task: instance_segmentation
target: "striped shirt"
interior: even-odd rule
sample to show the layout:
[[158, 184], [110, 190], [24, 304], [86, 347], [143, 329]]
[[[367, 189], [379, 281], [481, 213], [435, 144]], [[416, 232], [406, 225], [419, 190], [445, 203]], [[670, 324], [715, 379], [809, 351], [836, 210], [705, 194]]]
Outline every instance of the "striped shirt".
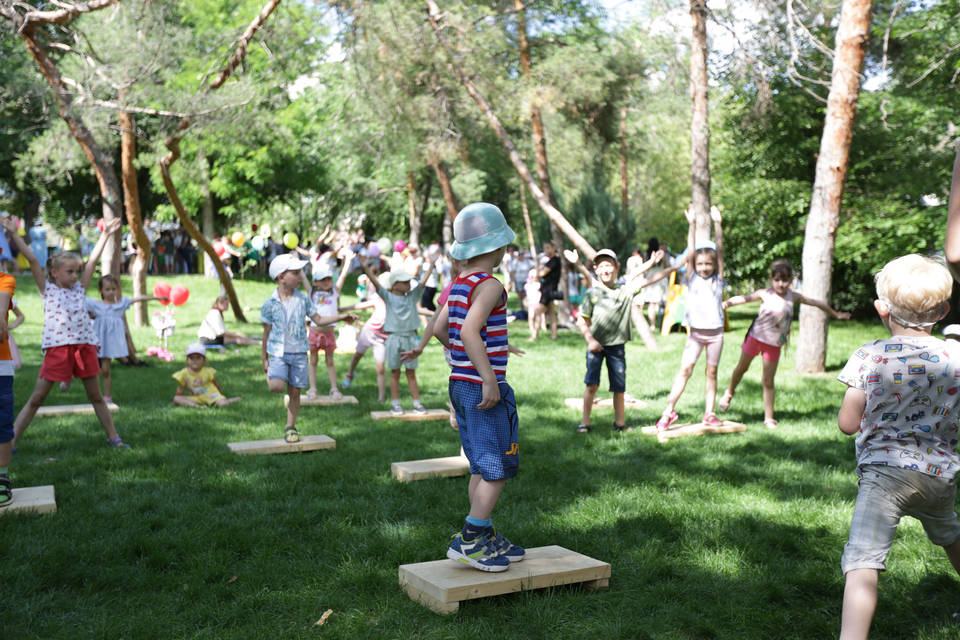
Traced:
[[[461, 338], [461, 329], [470, 307], [472, 295], [477, 284], [494, 277], [486, 272], [478, 272], [467, 275], [462, 275], [453, 282], [447, 302], [449, 323], [449, 338], [451, 361], [451, 379], [468, 381], [482, 384], [483, 381], [467, 354]], [[486, 353], [498, 381], [505, 380], [508, 352], [506, 316], [506, 295], [503, 291], [500, 303], [492, 310], [480, 332], [480, 337], [486, 347]]]

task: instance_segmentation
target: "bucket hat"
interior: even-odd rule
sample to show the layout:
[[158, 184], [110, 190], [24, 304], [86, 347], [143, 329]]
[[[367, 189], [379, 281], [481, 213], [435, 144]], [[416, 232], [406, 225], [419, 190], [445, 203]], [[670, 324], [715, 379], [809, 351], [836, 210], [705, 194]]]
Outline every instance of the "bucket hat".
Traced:
[[412, 280], [412, 276], [406, 271], [402, 269], [396, 269], [390, 271], [388, 278], [388, 289], [398, 282], [407, 282]]
[[450, 250], [451, 257], [458, 260], [466, 260], [479, 255], [490, 252], [510, 244], [517, 237], [507, 224], [505, 219], [499, 208], [489, 203], [477, 202], [466, 206], [458, 214], [453, 223], [455, 241]]

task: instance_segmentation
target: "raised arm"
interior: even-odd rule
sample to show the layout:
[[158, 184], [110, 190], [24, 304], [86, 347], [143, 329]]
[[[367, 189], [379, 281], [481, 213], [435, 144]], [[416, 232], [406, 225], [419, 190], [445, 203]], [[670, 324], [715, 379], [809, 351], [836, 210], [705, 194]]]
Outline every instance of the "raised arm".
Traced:
[[960, 281], [960, 149], [959, 147], [954, 163], [948, 207], [948, 216], [944, 249], [947, 263], [955, 279]]
[[25, 256], [28, 261], [33, 276], [41, 295], [45, 294], [45, 285], [46, 281], [44, 269], [45, 265], [40, 265], [38, 260], [35, 255], [29, 247], [19, 235], [16, 222], [11, 218], [7, 216], [0, 216], [0, 226], [11, 233], [12, 238], [20, 253]]
[[563, 253], [564, 258], [575, 267], [576, 270], [590, 282], [592, 287], [596, 280], [594, 276], [579, 260], [578, 251], [565, 249]]
[[724, 278], [723, 238], [722, 223], [722, 215], [720, 209], [715, 206], [711, 206], [710, 215], [713, 222], [717, 260], [717, 272], [720, 279]]
[[842, 312], [834, 310], [828, 303], [806, 297], [799, 293], [795, 292], [799, 301], [800, 302], [820, 309], [831, 315], [837, 319], [846, 320], [850, 319], [851, 315], [849, 312]]
[[695, 271], [695, 235], [696, 231], [695, 214], [691, 206], [685, 210], [684, 215], [688, 222], [688, 230], [687, 245], [685, 257], [685, 261], [687, 269], [687, 277], [689, 278]]
[[357, 257], [360, 265], [364, 272], [367, 276], [375, 290], [384, 288], [376, 275], [369, 266], [367, 257], [361, 255]]
[[98, 261], [103, 251], [109, 236], [119, 230], [122, 224], [120, 218], [114, 218], [104, 223], [104, 228], [92, 250], [88, 260], [84, 267], [81, 278], [81, 284], [84, 289], [88, 288], [92, 279]]
[[345, 247], [339, 252], [339, 256], [342, 260], [342, 264], [338, 278], [335, 284], [335, 290], [338, 295], [341, 293], [347, 277], [348, 276], [349, 268], [355, 255], [355, 254], [349, 247]]

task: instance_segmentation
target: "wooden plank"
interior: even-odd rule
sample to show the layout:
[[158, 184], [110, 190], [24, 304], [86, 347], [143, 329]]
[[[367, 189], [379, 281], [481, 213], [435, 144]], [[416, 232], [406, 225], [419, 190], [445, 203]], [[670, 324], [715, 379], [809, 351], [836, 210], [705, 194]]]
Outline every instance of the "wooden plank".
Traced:
[[325, 435], [301, 435], [300, 440], [294, 443], [286, 443], [283, 438], [254, 441], [227, 443], [230, 450], [240, 455], [289, 453], [310, 451], [324, 449], [335, 449], [336, 441]]
[[[349, 395], [344, 395], [339, 398], [334, 398], [330, 396], [317, 396], [313, 398], [308, 398], [305, 394], [301, 394], [300, 401], [300, 406], [326, 406], [350, 404], [354, 405], [358, 405], [358, 400], [355, 396]], [[289, 396], [284, 394], [284, 403], [285, 407], [289, 405]]]
[[43, 514], [56, 512], [57, 508], [55, 498], [54, 485], [45, 485], [33, 487], [13, 488], [13, 499], [7, 506], [0, 508], [0, 516], [8, 514], [30, 512]]
[[507, 571], [496, 573], [479, 571], [449, 559], [399, 566], [399, 583], [411, 598], [440, 613], [451, 613], [457, 610], [461, 601], [575, 583], [586, 583], [593, 588], [606, 586], [611, 574], [611, 564], [594, 559], [559, 546], [554, 545], [527, 549], [525, 560], [511, 565]]
[[[649, 407], [645, 401], [626, 395], [624, 405], [626, 409], [643, 409]], [[566, 406], [577, 410], [582, 411], [583, 400], [581, 396], [580, 398], [566, 398], [564, 402]], [[595, 408], [613, 408], [613, 399], [596, 397], [593, 406]]]
[[370, 411], [371, 418], [375, 420], [385, 420], [392, 419], [410, 421], [449, 420], [449, 411], [445, 409], [427, 409], [425, 413], [421, 414], [411, 410], [405, 410], [403, 414], [395, 415], [388, 411]]
[[401, 482], [407, 482], [438, 477], [459, 477], [469, 473], [469, 460], [461, 455], [413, 461], [395, 462], [391, 464], [391, 473], [393, 477]]
[[[39, 408], [36, 414], [38, 416], [55, 416], [81, 414], [95, 414], [92, 404], [88, 404], [54, 405], [43, 406]], [[119, 410], [119, 406], [112, 402], [106, 405], [111, 413]]]
[[669, 429], [662, 431], [658, 431], [656, 426], [646, 426], [641, 429], [642, 433], [649, 435], [656, 435], [660, 442], [679, 437], [700, 435], [705, 434], [718, 434], [744, 432], [747, 428], [745, 424], [724, 420], [721, 425], [713, 426], [709, 426], [702, 423], [692, 423], [674, 424]]

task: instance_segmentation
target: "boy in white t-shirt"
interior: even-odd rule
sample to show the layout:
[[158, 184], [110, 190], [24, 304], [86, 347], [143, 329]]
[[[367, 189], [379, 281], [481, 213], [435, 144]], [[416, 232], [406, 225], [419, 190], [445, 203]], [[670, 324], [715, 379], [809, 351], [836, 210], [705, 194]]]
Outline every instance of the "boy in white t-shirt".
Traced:
[[837, 418], [840, 431], [856, 437], [857, 472], [860, 478], [857, 499], [841, 563], [846, 581], [843, 602], [841, 640], [867, 638], [877, 603], [878, 580], [902, 516], [911, 515], [919, 520], [932, 543], [943, 547], [953, 567], [960, 573], [960, 523], [955, 512], [955, 477], [960, 466], [957, 450], [960, 377], [960, 344], [932, 337], [932, 326], [947, 314], [953, 282], [946, 267], [914, 253], [889, 262], [877, 276], [875, 309], [892, 337], [863, 344], [851, 357], [837, 378], [848, 386]]

